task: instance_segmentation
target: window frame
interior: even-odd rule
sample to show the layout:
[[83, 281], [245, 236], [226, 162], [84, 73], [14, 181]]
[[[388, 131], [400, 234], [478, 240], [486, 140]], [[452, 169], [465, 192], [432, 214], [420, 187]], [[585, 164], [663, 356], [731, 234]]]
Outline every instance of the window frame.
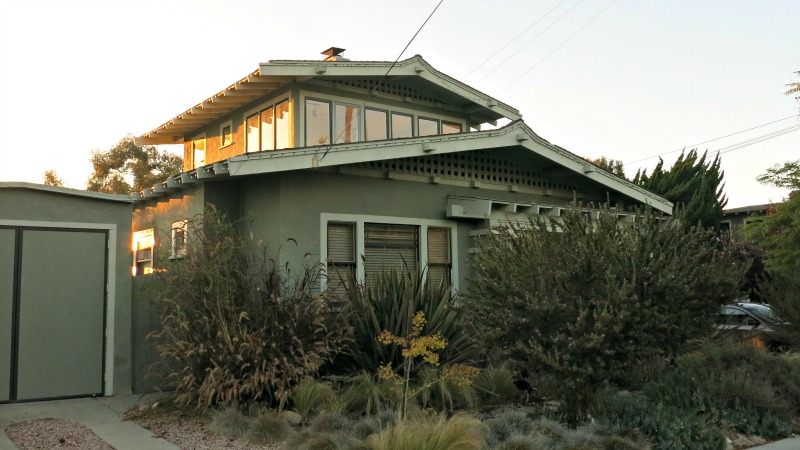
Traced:
[[[362, 125], [365, 121], [365, 116], [361, 113], [365, 108], [358, 104], [338, 101], [333, 101], [331, 108], [331, 141], [335, 144], [343, 143], [348, 144], [358, 143], [364, 140], [363, 136], [364, 134]], [[356, 109], [356, 121], [351, 120], [350, 123], [356, 122], [355, 124], [358, 128], [356, 134], [356, 140], [349, 142], [344, 141], [340, 142], [338, 140], [340, 136], [344, 138], [344, 130], [338, 131], [337, 116], [338, 113], [337, 108], [338, 106], [351, 107]], [[344, 125], [348, 124], [346, 121]]]
[[[219, 148], [221, 149], [230, 146], [234, 144], [234, 136], [232, 124], [231, 120], [220, 123], [219, 133], [220, 141]], [[224, 131], [227, 127], [229, 130], [230, 141], [226, 141], [225, 138], [226, 133]]]
[[[195, 169], [206, 165], [207, 145], [207, 138], [206, 133], [200, 133], [191, 139], [191, 158], [192, 168]], [[203, 156], [203, 164], [197, 164], [197, 152], [202, 150]], [[203, 143], [203, 149], [199, 151], [196, 147], [196, 143], [201, 140]]]
[[[403, 139], [412, 138], [418, 136], [417, 129], [415, 125], [415, 116], [414, 114], [395, 111], [390, 111], [389, 122], [390, 126], [389, 133], [390, 139]], [[399, 137], [395, 137], [394, 132], [394, 124], [391, 117], [395, 115], [407, 117], [410, 118], [411, 132], [410, 136]]]
[[[416, 136], [421, 137], [425, 137], [436, 136], [441, 135], [441, 120], [431, 117], [420, 115], [417, 116], [416, 125], [417, 132]], [[422, 135], [420, 131], [420, 121], [429, 121], [435, 123], [436, 127], [436, 132], [432, 134], [428, 134]]]
[[[252, 153], [264, 151], [272, 151], [293, 148], [294, 142], [292, 133], [294, 121], [292, 116], [291, 95], [281, 95], [250, 109], [243, 112], [242, 121], [245, 132], [245, 136], [244, 153]], [[278, 145], [277, 106], [285, 103], [287, 104], [287, 110], [289, 125], [286, 132], [286, 137], [287, 147], [278, 147]], [[272, 109], [272, 148], [264, 149], [262, 123], [261, 114], [268, 109]], [[258, 139], [257, 150], [248, 151], [249, 140], [248, 138], [247, 119], [255, 115], [258, 117]]]
[[[184, 219], [173, 222], [171, 227], [170, 238], [171, 245], [170, 250], [170, 259], [177, 259], [185, 257], [187, 252], [188, 228], [188, 219]], [[182, 240], [180, 246], [178, 242], [178, 236], [182, 233]]]
[[[386, 109], [368, 107], [364, 106], [364, 141], [367, 142], [383, 140], [391, 139], [391, 111]], [[386, 137], [379, 139], [368, 139], [368, 132], [367, 117], [368, 111], [378, 112], [384, 114], [384, 124], [386, 132]]]
[[[331, 145], [332, 139], [333, 127], [334, 101], [332, 100], [325, 99], [312, 96], [305, 96], [302, 101], [303, 109], [303, 125], [304, 147], [324, 146]], [[328, 108], [328, 138], [326, 143], [319, 143], [309, 144], [308, 135], [309, 128], [308, 117], [309, 112], [308, 109], [308, 102], [310, 101], [327, 104]]]
[[[154, 273], [155, 245], [155, 236], [153, 228], [134, 231], [132, 234], [132, 242], [133, 264], [131, 268], [131, 273], [133, 277], [148, 275]], [[149, 258], [140, 258], [140, 250], [150, 249]], [[143, 241], [147, 243], [149, 241], [149, 246], [139, 247]], [[139, 273], [140, 262], [143, 270]]]
[[[370, 223], [393, 225], [412, 225], [418, 227], [418, 262], [422, 268], [428, 266], [428, 228], [450, 228], [450, 278], [453, 292], [457, 292], [459, 285], [459, 256], [457, 252], [458, 233], [457, 222], [449, 220], [443, 220], [416, 218], [388, 216], [360, 215], [331, 213], [320, 213], [320, 260], [323, 264], [327, 264], [328, 240], [328, 230], [327, 223], [332, 222], [344, 222], [355, 223], [356, 269], [356, 278], [359, 282], [363, 282], [365, 278], [364, 262], [362, 258], [365, 253], [365, 224]], [[321, 290], [326, 290], [326, 279], [321, 279]]]

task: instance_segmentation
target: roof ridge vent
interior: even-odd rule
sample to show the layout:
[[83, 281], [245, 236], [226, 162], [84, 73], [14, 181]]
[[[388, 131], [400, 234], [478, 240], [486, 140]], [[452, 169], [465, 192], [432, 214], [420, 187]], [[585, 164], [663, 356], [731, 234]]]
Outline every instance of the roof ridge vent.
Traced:
[[349, 60], [340, 55], [347, 49], [342, 48], [332, 47], [320, 53], [327, 57], [323, 60], [327, 62], [344, 61], [349, 61]]

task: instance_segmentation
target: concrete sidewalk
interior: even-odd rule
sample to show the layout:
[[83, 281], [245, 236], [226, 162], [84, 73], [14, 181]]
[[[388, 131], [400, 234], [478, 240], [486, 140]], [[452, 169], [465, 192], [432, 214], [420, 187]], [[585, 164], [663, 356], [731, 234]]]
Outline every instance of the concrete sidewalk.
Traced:
[[791, 438], [784, 439], [767, 444], [755, 447], [751, 447], [751, 450], [800, 450], [800, 437], [793, 437]]
[[75, 399], [0, 405], [0, 449], [17, 449], [2, 431], [10, 424], [27, 420], [51, 418], [69, 420], [83, 424], [117, 450], [141, 449], [146, 450], [180, 450], [177, 446], [155, 436], [149, 431], [130, 421], [122, 421], [122, 414], [134, 405], [152, 403], [158, 399], [158, 394], [150, 394], [143, 397], [139, 395]]

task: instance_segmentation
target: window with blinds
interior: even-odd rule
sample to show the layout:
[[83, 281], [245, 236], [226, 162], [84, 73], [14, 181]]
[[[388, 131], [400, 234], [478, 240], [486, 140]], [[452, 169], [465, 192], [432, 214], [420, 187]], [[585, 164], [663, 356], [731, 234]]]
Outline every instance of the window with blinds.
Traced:
[[329, 222], [327, 232], [327, 287], [338, 294], [343, 294], [345, 290], [345, 283], [350, 279], [355, 279], [356, 263], [355, 237], [356, 231], [356, 224], [352, 222]]
[[398, 270], [403, 270], [404, 265], [415, 271], [418, 267], [419, 241], [419, 227], [412, 225], [401, 225], [366, 223], [364, 227], [364, 268], [366, 280], [372, 280], [376, 275], [385, 271]]
[[430, 286], [437, 287], [441, 285], [451, 285], [451, 254], [450, 229], [442, 227], [429, 227], [427, 230], [428, 264], [428, 278]]

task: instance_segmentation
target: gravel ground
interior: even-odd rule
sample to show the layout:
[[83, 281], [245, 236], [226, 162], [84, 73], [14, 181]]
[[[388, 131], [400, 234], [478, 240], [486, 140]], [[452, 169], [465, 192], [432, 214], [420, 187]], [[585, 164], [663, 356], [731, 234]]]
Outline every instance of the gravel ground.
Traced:
[[100, 438], [86, 426], [75, 422], [58, 419], [42, 419], [15, 423], [6, 427], [5, 433], [12, 442], [22, 450], [33, 449], [69, 449], [92, 450], [114, 450], [114, 448]]
[[154, 409], [144, 409], [134, 408], [126, 413], [125, 418], [132, 421], [149, 430], [155, 435], [164, 439], [185, 450], [232, 449], [236, 450], [255, 449], [265, 449], [274, 450], [281, 449], [281, 445], [268, 445], [264, 446], [251, 444], [242, 441], [219, 437], [212, 434], [207, 427], [212, 420], [207, 416], [181, 410], [164, 401], [164, 405]]

